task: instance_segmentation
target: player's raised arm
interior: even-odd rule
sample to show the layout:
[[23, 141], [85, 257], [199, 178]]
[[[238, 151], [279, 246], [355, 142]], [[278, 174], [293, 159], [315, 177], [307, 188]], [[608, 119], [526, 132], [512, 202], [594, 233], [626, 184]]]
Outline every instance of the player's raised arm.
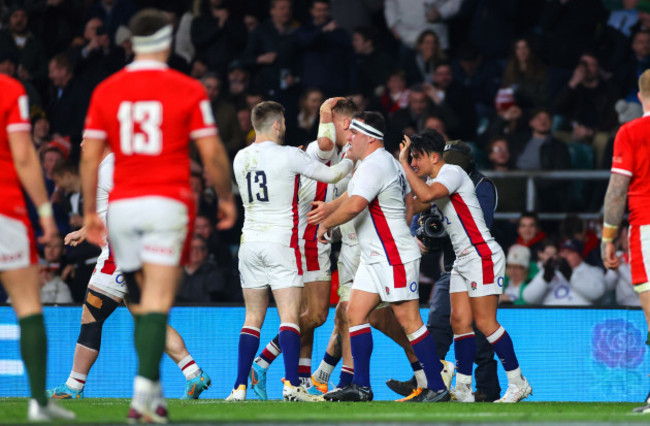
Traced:
[[33, 145], [29, 131], [15, 131], [7, 133], [11, 152], [18, 177], [23, 187], [31, 199], [37, 207], [40, 223], [43, 230], [43, 235], [38, 242], [44, 243], [48, 242], [58, 232], [53, 219], [52, 207], [48, 200], [47, 194], [41, 172], [40, 164]]
[[319, 158], [325, 160], [330, 159], [334, 152], [336, 140], [336, 130], [333, 119], [332, 109], [341, 98], [342, 97], [328, 98], [320, 107], [320, 120], [317, 140], [319, 152], [318, 153]]
[[[403, 168], [407, 179], [413, 193], [421, 203], [425, 203], [430, 203], [438, 199], [448, 196], [450, 193], [448, 189], [443, 185], [437, 182], [429, 185], [418, 176], [414, 171], [408, 161], [411, 143], [411, 139], [406, 135], [404, 135], [404, 139], [400, 146], [399, 161]], [[442, 155], [439, 156], [439, 161], [442, 161]], [[416, 213], [419, 209], [415, 209]], [[419, 206], [423, 208], [422, 204]]]

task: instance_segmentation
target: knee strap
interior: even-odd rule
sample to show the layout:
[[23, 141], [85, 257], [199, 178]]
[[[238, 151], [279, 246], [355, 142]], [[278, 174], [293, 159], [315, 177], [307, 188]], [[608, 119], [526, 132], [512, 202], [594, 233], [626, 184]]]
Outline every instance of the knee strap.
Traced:
[[96, 351], [100, 351], [103, 322], [94, 322], [81, 325], [81, 328], [77, 343], [85, 347]]
[[84, 304], [95, 319], [95, 321], [87, 324], [82, 324], [77, 343], [90, 349], [100, 351], [102, 330], [104, 321], [112, 314], [119, 304], [110, 297], [96, 291], [88, 289]]

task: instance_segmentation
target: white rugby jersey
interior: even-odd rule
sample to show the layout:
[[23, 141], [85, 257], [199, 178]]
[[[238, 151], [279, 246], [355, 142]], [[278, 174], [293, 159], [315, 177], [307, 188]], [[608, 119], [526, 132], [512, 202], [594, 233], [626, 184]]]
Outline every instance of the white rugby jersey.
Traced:
[[384, 148], [380, 148], [361, 161], [348, 185], [348, 195], [351, 197], [356, 195], [365, 198], [369, 203], [368, 207], [355, 218], [354, 222], [361, 250], [361, 261], [368, 264], [386, 261], [394, 267], [419, 259], [421, 255], [417, 244], [411, 235], [405, 217], [406, 211], [405, 198], [411, 191], [401, 165]]
[[[461, 167], [449, 164], [444, 164], [435, 179], [428, 178], [427, 184], [439, 183], [446, 187], [450, 195], [434, 202], [433, 206], [438, 209], [443, 218], [443, 224], [450, 237], [457, 258], [471, 253], [475, 253], [487, 262], [485, 268], [486, 272], [490, 269], [488, 264], [494, 252], [501, 249], [494, 239], [485, 223], [483, 212], [477, 197], [474, 184], [467, 174]], [[488, 278], [487, 283], [491, 282]]]
[[[318, 225], [309, 225], [307, 222], [307, 214], [313, 209], [312, 201], [331, 201], [332, 197], [332, 185], [309, 178], [305, 176], [300, 176], [300, 186], [298, 194], [299, 202], [299, 237], [307, 241], [316, 242]], [[314, 141], [309, 144], [306, 150], [307, 155], [313, 159], [326, 165], [331, 166], [339, 163], [341, 158], [338, 154], [338, 147], [334, 148], [333, 152], [329, 151], [329, 157], [325, 158], [321, 157], [322, 151], [319, 151], [318, 142]]]
[[298, 197], [301, 174], [317, 180], [332, 183], [342, 179], [353, 167], [352, 161], [346, 160], [330, 168], [315, 160], [298, 148], [287, 146], [282, 146], [270, 141], [253, 144], [239, 151], [234, 160], [233, 169], [245, 210], [245, 217], [241, 241], [271, 242], [298, 248]]

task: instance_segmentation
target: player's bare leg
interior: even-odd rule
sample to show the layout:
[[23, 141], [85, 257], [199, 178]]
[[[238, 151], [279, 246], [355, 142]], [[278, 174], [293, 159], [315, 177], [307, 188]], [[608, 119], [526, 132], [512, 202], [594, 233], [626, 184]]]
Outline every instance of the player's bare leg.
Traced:
[[[232, 391], [226, 400], [229, 401], [244, 401], [246, 397], [246, 392], [248, 381], [248, 377], [255, 354], [259, 347], [260, 335], [260, 331], [264, 321], [269, 301], [268, 289], [265, 287], [260, 289], [243, 289], [243, 293], [245, 305], [245, 320], [239, 337], [238, 358], [237, 377]], [[266, 394], [260, 396], [264, 401], [266, 398]]]
[[312, 387], [311, 374], [311, 360], [313, 349], [314, 330], [319, 327], [326, 321], [328, 315], [331, 281], [316, 281], [314, 282], [305, 283], [302, 295], [302, 312], [299, 319], [299, 324], [301, 332], [301, 342], [299, 366], [299, 375], [301, 383], [307, 388]]

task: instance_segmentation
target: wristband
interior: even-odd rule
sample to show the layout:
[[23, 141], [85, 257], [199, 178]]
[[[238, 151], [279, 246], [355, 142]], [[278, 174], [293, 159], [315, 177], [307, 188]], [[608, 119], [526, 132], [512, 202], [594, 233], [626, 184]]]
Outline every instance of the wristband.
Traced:
[[333, 142], [335, 142], [336, 134], [336, 130], [334, 125], [331, 121], [330, 123], [321, 123], [319, 124], [318, 133], [318, 138], [327, 138], [331, 140]]
[[613, 238], [609, 237], [602, 237], [601, 240], [601, 242], [605, 243], [609, 243], [613, 241]]
[[53, 211], [52, 206], [50, 202], [45, 202], [37, 208], [37, 211], [40, 218], [45, 218], [52, 217], [53, 215]]
[[604, 222], [603, 227], [601, 240], [605, 242], [611, 242], [615, 238], [617, 233], [618, 227]]

